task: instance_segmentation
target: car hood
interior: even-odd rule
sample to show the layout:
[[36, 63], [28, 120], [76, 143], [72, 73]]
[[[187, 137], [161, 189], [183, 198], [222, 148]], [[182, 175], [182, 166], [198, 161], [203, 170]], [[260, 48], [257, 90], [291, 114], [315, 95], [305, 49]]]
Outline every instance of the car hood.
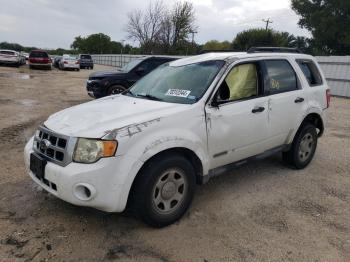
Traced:
[[96, 78], [104, 78], [104, 77], [124, 75], [126, 74], [126, 72], [119, 70], [116, 70], [112, 71], [99, 71], [92, 73], [89, 75], [89, 79]]
[[44, 124], [48, 128], [58, 133], [74, 137], [101, 138], [113, 131], [130, 125], [145, 124], [149, 123], [153, 121], [157, 122], [161, 118], [171, 114], [186, 110], [191, 105], [178, 104], [162, 102], [131, 97], [123, 95], [116, 95], [99, 99], [69, 108], [56, 113], [50, 116]]

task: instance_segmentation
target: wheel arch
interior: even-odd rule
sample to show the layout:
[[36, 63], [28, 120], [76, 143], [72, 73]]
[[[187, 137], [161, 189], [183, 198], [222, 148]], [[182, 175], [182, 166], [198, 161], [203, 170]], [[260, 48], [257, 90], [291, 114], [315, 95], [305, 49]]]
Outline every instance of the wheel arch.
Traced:
[[195, 170], [196, 176], [196, 180], [197, 184], [200, 184], [203, 176], [203, 165], [201, 160], [197, 154], [192, 150], [188, 148], [184, 147], [171, 147], [173, 148], [168, 148], [158, 152], [147, 159], [145, 161], [142, 166], [139, 170], [134, 180], [135, 180], [138, 175], [140, 174], [142, 169], [147, 167], [148, 163], [161, 155], [169, 154], [175, 154], [183, 156], [190, 162]]
[[196, 184], [202, 184], [203, 174], [203, 166], [202, 162], [196, 153], [190, 149], [183, 147], [173, 147], [158, 152], [150, 157], [142, 164], [133, 180], [128, 193], [127, 204], [126, 206], [129, 207], [136, 182], [139, 177], [144, 169], [147, 168], [148, 164], [155, 159], [161, 156], [175, 154], [183, 156], [190, 162], [193, 167], [195, 171], [195, 174]]
[[320, 114], [314, 112], [312, 113], [307, 114], [301, 123], [298, 130], [304, 125], [307, 123], [309, 123], [315, 126], [318, 130], [317, 135], [318, 133], [318, 137], [320, 137], [323, 135], [324, 131], [324, 123], [322, 118], [320, 115]]

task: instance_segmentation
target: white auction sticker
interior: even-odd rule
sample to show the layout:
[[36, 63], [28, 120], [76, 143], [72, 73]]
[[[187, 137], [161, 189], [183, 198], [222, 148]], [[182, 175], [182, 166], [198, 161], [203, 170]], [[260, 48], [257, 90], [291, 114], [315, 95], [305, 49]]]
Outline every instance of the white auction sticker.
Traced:
[[183, 97], [187, 98], [191, 91], [189, 90], [174, 89], [169, 89], [165, 95], [170, 96]]

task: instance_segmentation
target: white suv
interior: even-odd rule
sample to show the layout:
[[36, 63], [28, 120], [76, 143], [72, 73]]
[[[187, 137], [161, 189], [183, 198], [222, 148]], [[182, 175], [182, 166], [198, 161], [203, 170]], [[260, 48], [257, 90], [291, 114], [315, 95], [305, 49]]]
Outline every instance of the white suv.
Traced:
[[136, 83], [129, 91], [69, 108], [52, 115], [41, 125], [25, 147], [25, 164], [32, 179], [50, 193], [72, 204], [92, 207], [109, 212], [122, 212], [127, 206], [134, 210], [148, 224], [157, 227], [169, 225], [180, 218], [190, 205], [197, 184], [204, 184], [209, 178], [257, 156], [281, 152], [285, 161], [298, 170], [308, 165], [312, 159], [317, 145], [317, 140], [324, 132], [325, 112], [329, 105], [330, 95], [325, 79], [313, 56], [295, 53], [267, 52], [257, 50], [246, 53], [209, 53], [181, 59], [162, 65]]

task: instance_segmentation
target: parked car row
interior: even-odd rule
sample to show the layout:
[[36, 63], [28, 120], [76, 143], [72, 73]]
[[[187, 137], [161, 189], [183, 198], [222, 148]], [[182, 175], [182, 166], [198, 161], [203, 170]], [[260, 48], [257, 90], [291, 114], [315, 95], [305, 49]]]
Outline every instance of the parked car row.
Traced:
[[73, 55], [64, 54], [63, 56], [56, 56], [53, 61], [53, 66], [61, 70], [70, 69], [76, 70], [78, 71], [81, 69], [85, 68], [89, 69], [93, 69], [94, 65], [91, 55], [85, 54], [81, 54], [77, 56]]
[[29, 53], [22, 53], [12, 50], [0, 49], [0, 64], [5, 65], [20, 66], [26, 64], [27, 59], [30, 68], [44, 69], [49, 69], [53, 66], [62, 70], [69, 69], [78, 70], [78, 71], [82, 68], [93, 69], [94, 65], [91, 55], [85, 54], [81, 54], [77, 56], [73, 55], [68, 55], [66, 54], [62, 56], [51, 57], [46, 51], [42, 50], [33, 50]]

